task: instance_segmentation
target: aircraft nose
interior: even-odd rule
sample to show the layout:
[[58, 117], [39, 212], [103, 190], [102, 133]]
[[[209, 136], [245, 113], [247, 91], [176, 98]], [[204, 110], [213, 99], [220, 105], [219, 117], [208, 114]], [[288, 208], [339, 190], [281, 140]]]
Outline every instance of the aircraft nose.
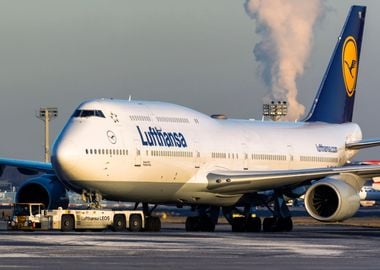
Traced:
[[78, 148], [72, 140], [68, 139], [63, 139], [65, 140], [60, 140], [56, 142], [53, 148], [52, 156], [51, 158], [53, 166], [57, 172], [63, 173], [64, 175], [73, 174], [78, 166], [78, 162], [77, 162], [79, 157]]

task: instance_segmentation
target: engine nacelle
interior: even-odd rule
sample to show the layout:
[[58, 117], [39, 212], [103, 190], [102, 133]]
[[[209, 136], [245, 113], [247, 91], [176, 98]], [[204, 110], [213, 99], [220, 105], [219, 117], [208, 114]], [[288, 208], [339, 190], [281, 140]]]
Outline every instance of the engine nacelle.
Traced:
[[326, 178], [312, 185], [306, 193], [304, 202], [307, 211], [314, 219], [325, 222], [341, 221], [351, 217], [356, 213], [360, 206], [360, 198], [358, 192], [350, 185], [344, 181], [334, 178]]
[[50, 175], [46, 174], [35, 178], [30, 179], [24, 182], [17, 192], [16, 197], [16, 203], [43, 203], [47, 209], [54, 209], [59, 207], [66, 208], [68, 207], [69, 201], [66, 189], [63, 184], [59, 181], [55, 175]]

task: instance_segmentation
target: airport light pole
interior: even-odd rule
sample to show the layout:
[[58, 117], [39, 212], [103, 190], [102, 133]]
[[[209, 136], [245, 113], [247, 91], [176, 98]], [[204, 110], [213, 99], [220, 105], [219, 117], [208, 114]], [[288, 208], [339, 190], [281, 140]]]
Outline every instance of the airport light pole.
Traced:
[[278, 101], [277, 103], [274, 101], [273, 101], [269, 104], [263, 104], [263, 116], [268, 117], [269, 117], [274, 121], [281, 119], [279, 118], [287, 115], [287, 102], [285, 101]]
[[49, 123], [50, 121], [58, 116], [58, 109], [55, 107], [47, 107], [43, 108], [40, 108], [39, 113], [35, 116], [38, 118], [43, 121], [44, 121], [45, 125], [45, 162], [49, 162], [50, 158], [50, 147], [49, 128]]

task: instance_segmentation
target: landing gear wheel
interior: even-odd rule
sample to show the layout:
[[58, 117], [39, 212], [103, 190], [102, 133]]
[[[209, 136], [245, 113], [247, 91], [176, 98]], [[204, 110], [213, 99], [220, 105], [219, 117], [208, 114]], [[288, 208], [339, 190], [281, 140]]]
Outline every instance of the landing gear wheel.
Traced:
[[232, 228], [232, 232], [245, 232], [246, 230], [246, 221], [245, 217], [236, 217], [238, 218], [233, 218], [231, 224]]
[[289, 217], [285, 218], [283, 220], [283, 230], [287, 232], [292, 231], [293, 227], [293, 223], [291, 218]]
[[145, 231], [155, 232], [159, 232], [161, 228], [161, 222], [159, 218], [160, 217], [156, 217], [150, 216], [146, 218], [145, 225]]
[[204, 216], [200, 217], [201, 216], [196, 216], [194, 217], [188, 217], [185, 225], [186, 231], [193, 232], [200, 231], [207, 232], [211, 232], [215, 231], [215, 225], [212, 221], [208, 216]]
[[246, 224], [246, 231], [249, 232], [260, 232], [261, 230], [261, 219], [259, 217], [255, 217], [253, 218], [251, 217], [247, 219]]
[[117, 232], [124, 231], [126, 228], [126, 220], [124, 215], [116, 215], [115, 214], [114, 219], [112, 230]]
[[161, 222], [159, 217], [154, 217], [154, 223], [153, 221], [154, 225], [154, 230], [152, 231], [159, 232], [161, 228]]
[[263, 223], [263, 231], [266, 232], [271, 232], [275, 231], [273, 229], [275, 221], [273, 217], [267, 217], [269, 218], [264, 218]]
[[201, 226], [200, 231], [207, 232], [214, 232], [215, 230], [215, 225], [212, 221], [208, 216], [203, 216], [205, 217], [200, 217], [200, 224]]
[[186, 231], [190, 232], [199, 231], [199, 224], [198, 217], [187, 217], [186, 221], [185, 226]]
[[291, 217], [281, 218], [276, 218], [272, 217], [270, 218], [265, 218], [264, 221], [263, 226], [263, 230], [266, 232], [287, 232], [292, 231], [293, 227], [293, 223]]
[[233, 218], [231, 222], [232, 230], [234, 232], [260, 232], [261, 230], [261, 219], [257, 217], [251, 218], [253, 217], [247, 217], [249, 218], [243, 217], [236, 217], [238, 218]]
[[61, 224], [61, 231], [64, 232], [70, 231], [74, 230], [74, 220], [73, 216], [69, 215], [62, 215]]
[[140, 215], [139, 215], [133, 214], [135, 215], [131, 215], [129, 221], [129, 230], [133, 232], [138, 232], [142, 230], [142, 219]]

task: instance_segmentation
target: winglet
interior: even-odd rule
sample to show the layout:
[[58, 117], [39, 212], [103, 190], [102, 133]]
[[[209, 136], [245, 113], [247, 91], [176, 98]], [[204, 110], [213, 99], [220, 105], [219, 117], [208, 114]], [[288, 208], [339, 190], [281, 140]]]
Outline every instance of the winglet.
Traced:
[[352, 6], [340, 36], [321, 84], [317, 95], [311, 108], [310, 112], [305, 121], [310, 122], [344, 123], [352, 121], [352, 117], [356, 90], [356, 85], [359, 66], [360, 52], [361, 48], [366, 10], [366, 6]]

